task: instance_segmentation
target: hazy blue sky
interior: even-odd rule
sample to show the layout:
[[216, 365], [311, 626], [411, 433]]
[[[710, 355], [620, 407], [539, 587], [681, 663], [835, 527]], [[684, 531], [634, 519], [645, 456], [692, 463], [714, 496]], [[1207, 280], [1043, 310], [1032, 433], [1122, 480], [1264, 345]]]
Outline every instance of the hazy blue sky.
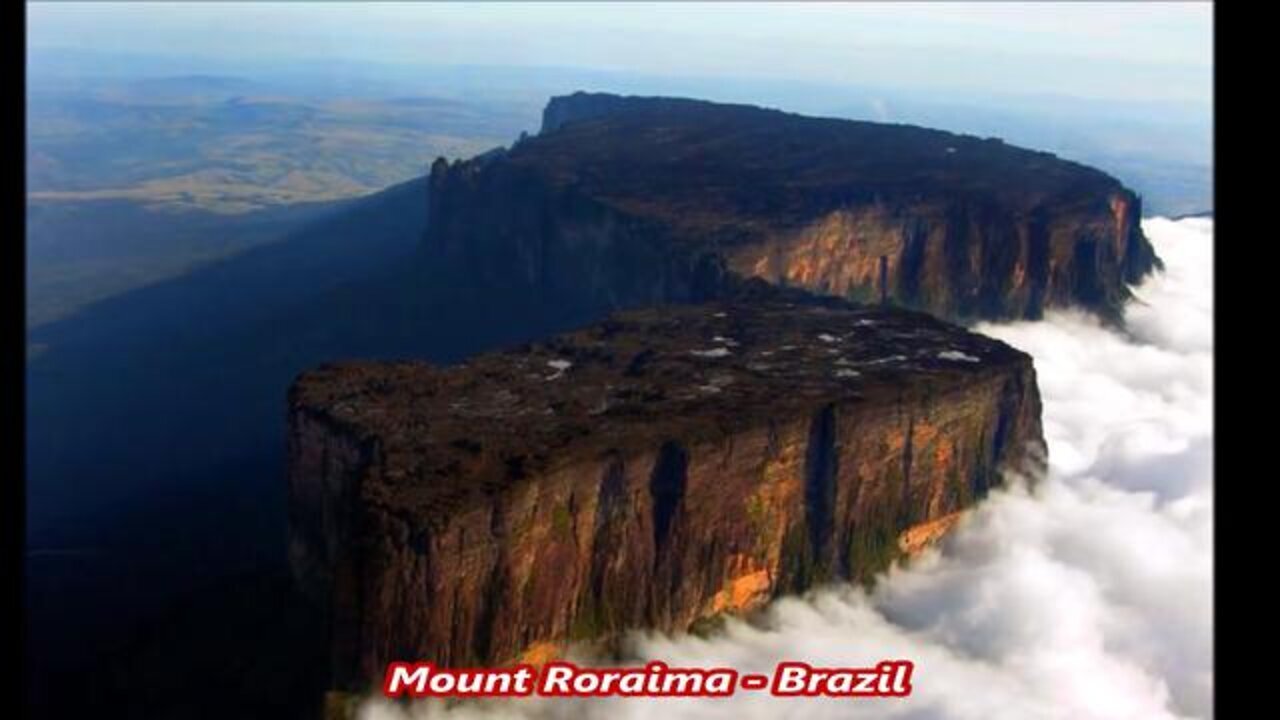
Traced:
[[28, 40], [30, 47], [189, 54], [247, 60], [347, 59], [378, 62], [583, 67], [672, 75], [763, 77], [921, 89], [1054, 94], [1101, 99], [1212, 101], [1212, 6], [1207, 3], [891, 3], [826, 4], [564, 3], [405, 4], [291, 3], [28, 3]]

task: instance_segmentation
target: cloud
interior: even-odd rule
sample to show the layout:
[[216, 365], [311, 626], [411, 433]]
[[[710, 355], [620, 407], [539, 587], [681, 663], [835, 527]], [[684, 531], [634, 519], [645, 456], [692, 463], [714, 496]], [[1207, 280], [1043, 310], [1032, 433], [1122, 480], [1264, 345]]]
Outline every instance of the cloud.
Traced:
[[1035, 356], [1050, 452], [1050, 475], [1030, 488], [1017, 484], [992, 494], [942, 543], [905, 567], [894, 567], [870, 592], [844, 584], [776, 602], [751, 623], [735, 621], [709, 639], [641, 633], [628, 640], [628, 653], [636, 660], [659, 658], [673, 665], [726, 665], [766, 673], [781, 660], [848, 666], [899, 658], [915, 661], [914, 692], [908, 699], [800, 700], [741, 693], [727, 700], [527, 700], [453, 707], [436, 704], [393, 706], [373, 699], [361, 709], [364, 720], [443, 717], [594, 718], [782, 718], [1015, 719], [1206, 718], [1212, 714], [1212, 221], [1151, 219], [1143, 224], [1169, 268], [1136, 289], [1139, 300], [1127, 312], [1128, 335], [1121, 335], [1078, 313], [1054, 313], [1039, 323], [987, 324], [978, 328]]

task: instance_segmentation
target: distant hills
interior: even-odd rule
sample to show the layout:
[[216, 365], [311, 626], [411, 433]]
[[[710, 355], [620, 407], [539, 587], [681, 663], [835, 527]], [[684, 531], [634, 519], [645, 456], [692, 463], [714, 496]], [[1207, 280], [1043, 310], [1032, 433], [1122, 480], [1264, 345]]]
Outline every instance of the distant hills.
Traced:
[[264, 244], [283, 240], [290, 232], [357, 197], [367, 196], [423, 174], [435, 156], [469, 157], [511, 141], [533, 121], [507, 105], [418, 96], [316, 98], [277, 83], [224, 75], [189, 74], [157, 77], [108, 77], [67, 82], [40, 78], [29, 87], [27, 166], [27, 323], [32, 328], [63, 318], [95, 301], [178, 276], [206, 264]]
[[28, 197], [36, 201], [129, 200], [156, 207], [239, 213], [285, 204], [340, 199], [364, 195], [423, 174], [427, 164], [437, 156], [467, 157], [512, 140], [524, 126], [522, 117], [503, 107], [433, 99], [310, 98], [278, 92], [274, 87], [232, 77], [186, 76], [107, 82], [66, 91], [36, 87], [28, 104]]

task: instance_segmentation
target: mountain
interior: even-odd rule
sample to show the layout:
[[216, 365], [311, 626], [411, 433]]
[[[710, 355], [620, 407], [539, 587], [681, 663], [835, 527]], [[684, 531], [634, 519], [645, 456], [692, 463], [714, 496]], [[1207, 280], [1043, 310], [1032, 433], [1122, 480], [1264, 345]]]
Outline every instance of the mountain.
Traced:
[[437, 259], [478, 283], [576, 295], [584, 302], [610, 308], [712, 297], [725, 276], [755, 277], [857, 300], [886, 299], [955, 320], [1038, 318], [1047, 307], [1082, 306], [1114, 320], [1130, 294], [1126, 287], [1160, 266], [1140, 227], [1141, 200], [1115, 179], [1095, 169], [1001, 142], [909, 126], [814, 118], [754, 107], [688, 100], [577, 93], [550, 101], [539, 136], [523, 139], [507, 152], [450, 164], [437, 160], [432, 169], [432, 218], [427, 245]]
[[529, 347], [477, 357], [447, 369], [420, 363], [346, 363], [322, 367], [302, 375], [290, 393], [290, 554], [296, 576], [323, 608], [335, 686], [358, 691], [377, 684], [390, 660], [423, 660], [456, 667], [548, 658], [571, 641], [598, 641], [637, 627], [683, 632], [727, 613], [740, 615], [778, 596], [835, 579], [867, 579], [1002, 482], [1002, 471], [1037, 467], [1043, 457], [1039, 395], [1029, 355], [920, 313], [759, 292], [726, 302], [633, 311]]
[[[1109, 244], [1117, 219], [1137, 218], [1136, 199], [1117, 215], [1096, 205], [1122, 189], [1103, 174], [996, 143], [912, 128], [818, 120], [752, 108], [685, 101], [620, 100], [639, 110], [574, 120], [581, 98], [552, 101], [546, 132], [465, 163], [436, 163], [430, 176], [337, 206], [286, 236], [153, 284], [110, 297], [29, 331], [28, 342], [43, 348], [27, 367], [27, 544], [24, 583], [29, 611], [31, 704], [111, 704], [150, 717], [192, 702], [188, 677], [139, 692], [138, 678], [173, 677], [198, 647], [216, 667], [200, 675], [203, 711], [278, 701], [279, 674], [297, 667], [293, 638], [314, 636], [322, 629], [296, 627], [303, 615], [287, 596], [289, 500], [287, 486], [288, 388], [301, 372], [331, 362], [416, 360], [447, 366], [476, 355], [598, 322], [613, 309], [679, 300], [733, 300], [776, 276], [734, 269], [766, 239], [787, 258], [785, 239], [818, 220], [845, 211], [859, 228], [876, 206], [888, 217], [918, 218], [932, 203], [984, 219], [983, 230], [928, 230], [915, 294], [903, 293], [908, 254], [888, 257], [891, 298], [953, 317], [981, 317], [985, 307], [1030, 313], [1029, 295], [989, 293], [994, 305], [963, 299], [970, 256], [1001, 269], [1001, 235], [985, 234], [1013, 223], [1025, 199], [1053, 189], [1045, 232], [1026, 236], [1075, 245], [1042, 294], [1112, 313], [1122, 298], [1114, 273], [1141, 274], [1144, 239], [1130, 231]], [[840, 312], [885, 313], [904, 333], [953, 337], [962, 355], [988, 346], [921, 314], [850, 308]], [[957, 174], [939, 173], [918, 140], [956, 142], [955, 147], [990, 159]], [[884, 153], [853, 162], [850, 177], [823, 157], [842, 148], [850, 128]], [[125, 668], [101, 695], [61, 693], [62, 684]], [[823, 277], [844, 283], [868, 256], [839, 255]], [[261, 685], [246, 686], [239, 651], [259, 647]], [[957, 363], [956, 391], [991, 368]], [[280, 591], [254, 606], [242, 578]], [[929, 242], [942, 234], [946, 273], [936, 269]], [[1049, 178], [1038, 181], [1022, 161], [1038, 157]], [[993, 351], [1013, 378], [1022, 360]], [[794, 426], [817, 411], [806, 406], [785, 419]], [[843, 295], [874, 295], [875, 289], [854, 282]], [[791, 285], [830, 291], [800, 273]], [[1036, 263], [1029, 263], [1022, 287], [1035, 288]], [[547, 638], [559, 638], [561, 618], [548, 621]], [[783, 277], [805, 265], [789, 261], [778, 266]], [[829, 404], [848, 400], [833, 383]], [[706, 449], [686, 438], [693, 458]], [[891, 246], [900, 233], [874, 236]]]

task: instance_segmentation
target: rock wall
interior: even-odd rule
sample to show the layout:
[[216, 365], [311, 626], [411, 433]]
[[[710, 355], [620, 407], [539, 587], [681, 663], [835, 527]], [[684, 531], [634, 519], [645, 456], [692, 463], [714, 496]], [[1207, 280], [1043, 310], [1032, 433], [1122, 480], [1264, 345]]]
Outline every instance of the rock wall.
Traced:
[[1141, 199], [1113, 178], [1091, 168], [999, 142], [914, 127], [809, 118], [757, 108], [668, 98], [632, 98], [581, 93], [552, 100], [544, 114], [543, 135], [521, 141], [510, 152], [433, 168], [428, 246], [440, 259], [474, 281], [564, 294], [592, 307], [617, 308], [714, 296], [724, 276], [755, 277], [861, 301], [884, 298], [954, 320], [1039, 318], [1047, 307], [1079, 306], [1115, 320], [1129, 296], [1128, 286], [1160, 266], [1140, 227]]
[[[606, 403], [580, 426], [568, 421], [574, 401], [546, 395], [555, 412], [515, 413], [531, 401], [492, 367], [459, 370], [502, 385], [519, 398], [480, 399], [440, 378], [444, 371], [412, 370], [412, 382], [377, 369], [331, 369], [300, 380], [291, 399], [290, 488], [294, 511], [292, 557], [299, 579], [329, 609], [334, 683], [351, 689], [378, 679], [390, 660], [418, 659], [456, 666], [545, 659], [571, 641], [609, 639], [632, 627], [684, 632], [722, 613], [744, 613], [779, 595], [837, 579], [868, 579], [902, 553], [917, 550], [1003, 479], [1002, 470], [1035, 468], [1043, 458], [1038, 393], [1029, 356], [967, 334], [963, 353], [946, 356], [956, 340], [837, 364], [826, 347], [813, 348], [802, 364], [821, 363], [822, 386], [785, 400], [778, 388], [766, 387], [753, 403], [727, 396], [718, 406], [676, 406], [661, 385], [617, 391], [628, 377], [662, 373], [662, 341], [648, 343], [661, 357], [617, 362], [604, 384], [588, 375], [580, 352], [568, 372], [576, 387], [611, 387], [625, 397], [641, 394], [637, 411]], [[447, 432], [410, 451], [402, 444], [431, 434], [438, 421], [367, 398], [373, 386], [392, 394], [448, 397], [454, 412], [489, 413], [501, 403], [523, 445], [548, 449], [542, 461], [492, 450], [497, 431], [474, 419], [463, 425], [475, 434], [446, 442]], [[741, 376], [719, 370], [687, 379], [712, 401], [751, 379], [745, 365]], [[445, 491], [414, 469], [423, 456], [473, 486]], [[750, 366], [784, 351], [755, 348], [745, 338], [732, 349]], [[874, 315], [886, 334], [910, 334], [912, 325], [887, 325], [887, 313]], [[521, 431], [530, 416], [556, 427]], [[778, 327], [775, 347], [788, 347], [788, 330]], [[727, 363], [718, 359], [679, 358], [680, 362]], [[557, 383], [561, 371], [548, 371], [543, 382]], [[846, 317], [834, 327], [851, 328], [857, 321]]]
[[961, 202], [897, 206], [875, 205], [835, 210], [800, 229], [774, 235], [760, 243], [728, 253], [727, 265], [734, 273], [864, 302], [878, 301], [885, 297], [904, 306], [922, 309], [952, 319], [1039, 319], [1046, 307], [1084, 306], [1114, 320], [1131, 295], [1125, 283], [1135, 283], [1155, 266], [1155, 257], [1140, 229], [1140, 200], [1128, 191], [1118, 190], [1115, 194], [1098, 200], [1097, 207], [1071, 211], [1042, 209], [1026, 217], [1002, 215], [997, 209]]

